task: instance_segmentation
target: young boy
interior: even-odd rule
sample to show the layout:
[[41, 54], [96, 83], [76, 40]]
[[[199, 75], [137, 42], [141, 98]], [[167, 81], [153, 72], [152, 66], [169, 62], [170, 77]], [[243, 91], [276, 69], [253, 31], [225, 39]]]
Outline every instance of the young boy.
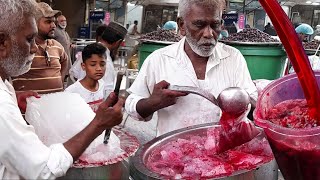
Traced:
[[79, 80], [70, 86], [65, 90], [66, 92], [77, 93], [90, 105], [94, 112], [97, 110], [99, 105], [103, 102], [104, 98], [104, 83], [102, 79], [100, 79], [104, 76], [106, 69], [106, 48], [99, 43], [95, 43], [88, 45], [83, 49], [82, 54], [83, 63], [81, 63], [82, 69], [86, 72], [86, 76], [81, 80]]

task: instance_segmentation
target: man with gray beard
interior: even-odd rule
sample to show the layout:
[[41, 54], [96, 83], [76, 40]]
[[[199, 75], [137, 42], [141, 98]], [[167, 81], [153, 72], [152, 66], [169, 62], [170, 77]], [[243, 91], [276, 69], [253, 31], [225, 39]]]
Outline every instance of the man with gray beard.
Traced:
[[[22, 98], [16, 97], [15, 91], [10, 83], [10, 77], [14, 77], [26, 73], [30, 69], [34, 56], [38, 49], [35, 40], [38, 31], [35, 18], [35, 13], [37, 9], [37, 3], [33, 0], [0, 0], [0, 98], [0, 179], [54, 179], [64, 175], [74, 162], [84, 151], [96, 137], [100, 135], [105, 129], [110, 129], [116, 125], [120, 124], [122, 119], [122, 112], [123, 100], [118, 100], [116, 95], [112, 93], [105, 102], [100, 105], [94, 118], [89, 125], [76, 135], [66, 142], [54, 144], [49, 147], [45, 146], [39, 139], [35, 133], [34, 128], [25, 122], [18, 107], [18, 103], [26, 103], [26, 97], [33, 95], [38, 95], [35, 93], [27, 95]], [[111, 107], [112, 103], [116, 105]], [[21, 100], [17, 102], [17, 98]]]
[[57, 41], [53, 39], [55, 34], [56, 25], [55, 24], [55, 16], [62, 13], [60, 11], [54, 10], [46, 3], [40, 2], [38, 5], [39, 12], [37, 14], [37, 21], [38, 33], [35, 40], [38, 47], [38, 49], [36, 53], [30, 69], [28, 72], [17, 77], [13, 78], [12, 82], [14, 87], [17, 92], [26, 91], [34, 91], [40, 94], [45, 94], [63, 91], [64, 89], [64, 83], [65, 77], [68, 71], [69, 65], [69, 58], [64, 49], [62, 45]]
[[179, 0], [179, 13], [178, 24], [181, 35], [186, 36], [179, 42], [155, 51], [145, 60], [139, 72], [138, 76], [128, 91], [132, 94], [127, 98], [125, 106], [127, 112], [133, 117], [138, 120], [147, 121], [151, 119], [154, 112], [158, 114], [157, 133], [158, 136], [177, 129], [199, 124], [215, 122], [219, 121], [221, 114], [221, 110], [210, 102], [202, 97], [195, 95], [168, 90], [169, 85], [191, 86], [200, 88], [210, 92], [217, 98], [221, 91], [229, 87], [239, 87], [246, 90], [253, 100], [253, 106], [257, 96], [257, 91], [252, 81], [244, 58], [238, 50], [234, 48], [218, 42], [217, 40], [221, 31], [222, 22], [222, 14], [225, 4], [225, 0]]

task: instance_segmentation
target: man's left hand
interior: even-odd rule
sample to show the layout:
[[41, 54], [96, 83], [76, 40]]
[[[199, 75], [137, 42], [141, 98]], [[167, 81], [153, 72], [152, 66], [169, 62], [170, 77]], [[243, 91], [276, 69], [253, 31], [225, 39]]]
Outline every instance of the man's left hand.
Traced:
[[37, 98], [40, 98], [39, 94], [33, 91], [26, 91], [17, 93], [16, 94], [18, 105], [21, 111], [24, 112], [26, 111], [27, 102], [26, 99], [33, 96]]

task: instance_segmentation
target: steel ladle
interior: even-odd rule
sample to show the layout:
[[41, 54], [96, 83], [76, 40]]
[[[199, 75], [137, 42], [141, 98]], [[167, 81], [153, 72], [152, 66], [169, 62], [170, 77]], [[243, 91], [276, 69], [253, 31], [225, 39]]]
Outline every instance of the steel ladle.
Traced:
[[250, 98], [247, 92], [244, 90], [238, 87], [231, 87], [224, 90], [220, 93], [217, 99], [209, 92], [200, 88], [196, 87], [186, 86], [171, 85], [167, 88], [170, 90], [195, 94], [199, 95], [205, 98], [217, 106], [224, 112], [232, 114], [238, 114], [242, 113], [246, 111], [250, 102]]

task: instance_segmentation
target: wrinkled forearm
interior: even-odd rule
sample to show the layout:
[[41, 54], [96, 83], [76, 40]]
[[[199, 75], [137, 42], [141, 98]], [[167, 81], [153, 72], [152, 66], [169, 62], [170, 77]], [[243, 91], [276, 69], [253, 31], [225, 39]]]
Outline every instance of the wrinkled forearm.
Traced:
[[137, 111], [140, 116], [144, 118], [146, 118], [150, 116], [155, 112], [158, 110], [156, 106], [151, 102], [149, 98], [145, 98], [147, 99], [143, 99], [139, 100], [136, 106]]
[[88, 126], [76, 135], [62, 145], [66, 148], [73, 158], [75, 160], [79, 158], [80, 156], [95, 138], [102, 133], [104, 129], [100, 129], [97, 127], [99, 127], [95, 122], [97, 121], [93, 120]]

